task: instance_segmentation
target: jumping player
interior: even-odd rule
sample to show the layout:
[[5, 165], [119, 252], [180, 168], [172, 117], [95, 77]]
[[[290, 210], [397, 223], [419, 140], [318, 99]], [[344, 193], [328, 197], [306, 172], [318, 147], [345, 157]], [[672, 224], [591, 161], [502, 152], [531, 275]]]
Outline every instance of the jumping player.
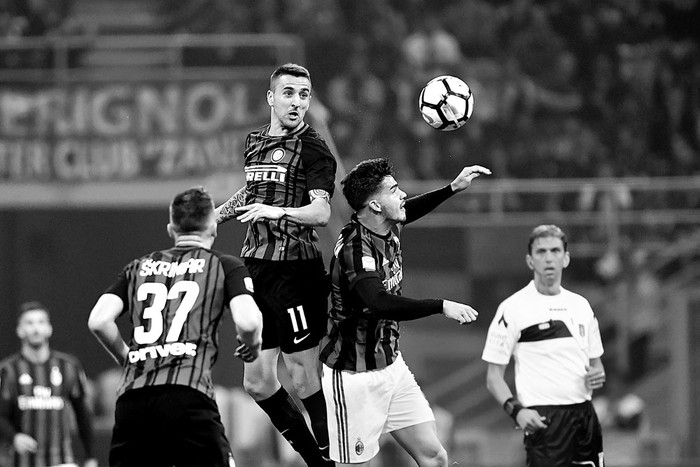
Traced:
[[391, 166], [386, 159], [374, 159], [361, 162], [342, 181], [344, 194], [355, 213], [341, 232], [331, 262], [332, 292], [332, 307], [329, 313], [327, 336], [322, 341], [320, 359], [324, 363], [322, 380], [329, 414], [330, 456], [339, 465], [368, 465], [379, 450], [379, 437], [388, 431], [421, 467], [445, 467], [448, 461], [447, 454], [438, 437], [433, 412], [399, 351], [399, 322], [441, 314], [462, 324], [475, 321], [478, 313], [468, 305], [440, 299], [413, 299], [402, 296], [403, 269], [400, 236], [404, 226], [424, 216], [455, 193], [465, 190], [474, 178], [491, 171], [480, 166], [466, 167], [448, 186], [408, 199], [394, 178]]
[[[272, 73], [266, 99], [270, 109], [270, 123], [248, 135], [244, 152], [246, 185], [217, 209], [218, 222], [224, 222], [234, 217], [248, 226], [241, 255], [253, 279], [256, 299], [263, 314], [264, 325], [262, 351], [259, 360], [245, 364], [243, 386], [270, 418], [273, 424], [310, 466], [333, 465], [327, 460], [328, 438], [325, 404], [319, 376], [318, 344], [324, 333], [329, 291], [328, 281], [315, 228], [327, 225], [331, 214], [330, 200], [334, 189], [336, 162], [322, 137], [304, 121], [311, 99], [311, 82], [309, 73], [304, 67], [294, 64], [285, 64]], [[309, 415], [314, 436], [310, 432], [300, 409], [278, 380], [277, 367], [280, 351], [294, 387]]]

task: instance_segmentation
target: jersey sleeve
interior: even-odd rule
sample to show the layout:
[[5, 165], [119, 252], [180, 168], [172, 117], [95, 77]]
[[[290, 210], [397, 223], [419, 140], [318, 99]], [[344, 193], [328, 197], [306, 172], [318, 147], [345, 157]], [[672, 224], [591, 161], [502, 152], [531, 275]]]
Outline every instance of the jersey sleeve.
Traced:
[[220, 259], [225, 275], [224, 287], [225, 291], [225, 302], [228, 304], [233, 297], [244, 294], [252, 294], [253, 290], [252, 280], [248, 271], [244, 264], [238, 259], [229, 255], [222, 255]]
[[589, 325], [589, 331], [588, 336], [589, 340], [588, 344], [589, 352], [589, 358], [598, 358], [602, 356], [604, 352], [598, 321], [591, 309], [591, 319]]
[[124, 304], [128, 304], [128, 281], [127, 274], [128, 266], [121, 271], [117, 277], [116, 281], [107, 288], [104, 293], [108, 293], [113, 294], [119, 296]]
[[92, 414], [87, 402], [86, 394], [87, 388], [87, 378], [82, 366], [77, 360], [73, 359], [71, 363], [75, 376], [69, 395], [74, 412], [79, 434], [85, 450], [85, 455], [89, 458], [93, 457], [92, 452], [93, 441], [94, 435], [92, 421]]
[[301, 156], [303, 163], [306, 175], [307, 190], [321, 189], [328, 192], [331, 197], [334, 192], [337, 163], [326, 143], [320, 137], [316, 138], [308, 137], [303, 139], [304, 146], [301, 152]]
[[517, 341], [519, 333], [516, 328], [516, 324], [511, 319], [507, 311], [507, 306], [502, 303], [499, 307], [489, 327], [482, 355], [482, 360], [491, 363], [505, 365], [509, 363]]
[[11, 374], [7, 366], [2, 366], [0, 369], [0, 440], [11, 442], [16, 432], [11, 422], [15, 399], [16, 392], [15, 385], [15, 378]]

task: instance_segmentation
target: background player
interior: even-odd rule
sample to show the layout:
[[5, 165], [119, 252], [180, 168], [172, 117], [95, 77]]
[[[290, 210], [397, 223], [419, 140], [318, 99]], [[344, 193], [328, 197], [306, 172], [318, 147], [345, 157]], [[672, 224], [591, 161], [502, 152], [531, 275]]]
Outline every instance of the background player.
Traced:
[[408, 199], [394, 179], [391, 166], [385, 158], [362, 161], [342, 181], [344, 194], [355, 213], [341, 232], [331, 262], [332, 290], [332, 306], [328, 322], [328, 334], [322, 341], [320, 358], [324, 364], [323, 385], [329, 412], [330, 456], [340, 465], [368, 465], [379, 449], [379, 438], [382, 433], [389, 432], [420, 466], [447, 466], [447, 454], [438, 437], [433, 412], [398, 350], [399, 321], [416, 319], [440, 313], [463, 324], [473, 322], [478, 314], [470, 306], [446, 300], [418, 300], [400, 296], [403, 275], [400, 236], [403, 226], [424, 216], [452, 195], [467, 188], [475, 177], [491, 172], [480, 166], [466, 167], [449, 186]]
[[[286, 64], [275, 70], [271, 76], [266, 98], [271, 110], [270, 123], [248, 135], [244, 151], [246, 186], [217, 209], [218, 221], [223, 222], [234, 217], [249, 224], [241, 255], [253, 278], [256, 299], [263, 313], [264, 325], [262, 351], [259, 359], [244, 366], [244, 388], [268, 415], [275, 426], [309, 465], [333, 465], [323, 459], [327, 457], [328, 435], [325, 404], [320, 381], [318, 355], [318, 344], [324, 332], [328, 302], [328, 280], [314, 227], [326, 226], [331, 216], [330, 200], [334, 189], [336, 162], [322, 137], [304, 121], [311, 99], [311, 77], [305, 68], [295, 64]], [[277, 379], [277, 366], [280, 350], [296, 391], [308, 412], [316, 442], [311, 434], [299, 408]]]
[[[107, 350], [124, 369], [118, 395], [110, 457], [110, 466], [162, 466], [205, 467], [230, 466], [233, 459], [215, 401], [211, 370], [218, 352], [218, 330], [226, 308], [230, 308], [241, 344], [235, 353], [245, 361], [253, 361], [259, 353], [262, 318], [252, 296], [252, 283], [242, 262], [236, 258], [211, 250], [217, 230], [212, 199], [204, 189], [196, 187], [175, 195], [170, 207], [170, 222], [166, 228], [176, 244], [173, 248], [153, 252], [131, 262], [123, 269], [115, 283], [99, 298], [90, 315], [88, 326]], [[115, 321], [125, 311], [129, 313], [133, 329], [129, 345], [125, 343]]]
[[[574, 464], [603, 467], [602, 430], [591, 401], [592, 390], [601, 388], [605, 381], [604, 367], [600, 359], [603, 349], [597, 321], [588, 301], [583, 297], [561, 287], [563, 269], [569, 265], [570, 257], [564, 232], [556, 225], [539, 225], [530, 234], [526, 262], [535, 277], [529, 284], [502, 302], [490, 326], [482, 357], [488, 363], [487, 388], [524, 433], [528, 467], [568, 466]], [[506, 368], [512, 355], [517, 355], [515, 371], [516, 399], [504, 379]]]
[[93, 429], [90, 410], [86, 402], [86, 378], [80, 362], [73, 356], [50, 349], [49, 341], [53, 331], [48, 309], [38, 302], [28, 302], [21, 305], [17, 322], [17, 335], [21, 342], [21, 351], [0, 362], [0, 438], [10, 443], [14, 449], [14, 467], [78, 465], [72, 442], [72, 417], [69, 406], [73, 408], [74, 415], [87, 459], [83, 465], [87, 467], [97, 467], [97, 461], [92, 456]]

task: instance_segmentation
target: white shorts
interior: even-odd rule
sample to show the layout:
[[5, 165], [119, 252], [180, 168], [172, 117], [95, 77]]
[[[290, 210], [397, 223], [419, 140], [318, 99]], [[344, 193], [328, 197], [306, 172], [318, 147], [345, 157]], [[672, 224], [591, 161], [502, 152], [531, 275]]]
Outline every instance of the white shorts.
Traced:
[[330, 456], [333, 461], [343, 463], [358, 463], [367, 462], [379, 452], [379, 439], [382, 434], [426, 422], [435, 421], [434, 415], [414, 376], [399, 353], [395, 361], [385, 369], [362, 372], [355, 372], [334, 370], [324, 365], [322, 375], [322, 383], [328, 415], [328, 423], [330, 446]]

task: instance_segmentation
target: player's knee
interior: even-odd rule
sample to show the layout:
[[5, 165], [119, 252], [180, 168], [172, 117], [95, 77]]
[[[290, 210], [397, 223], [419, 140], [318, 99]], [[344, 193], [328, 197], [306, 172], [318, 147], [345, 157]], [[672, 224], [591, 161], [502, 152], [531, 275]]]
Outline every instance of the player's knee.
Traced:
[[273, 386], [269, 384], [265, 381], [261, 379], [244, 378], [243, 382], [243, 386], [245, 390], [254, 400], [259, 401], [267, 398], [273, 395], [275, 391]]
[[423, 460], [419, 462], [420, 467], [446, 467], [448, 463], [448, 456], [447, 452], [443, 446], [439, 445], [424, 453]]

